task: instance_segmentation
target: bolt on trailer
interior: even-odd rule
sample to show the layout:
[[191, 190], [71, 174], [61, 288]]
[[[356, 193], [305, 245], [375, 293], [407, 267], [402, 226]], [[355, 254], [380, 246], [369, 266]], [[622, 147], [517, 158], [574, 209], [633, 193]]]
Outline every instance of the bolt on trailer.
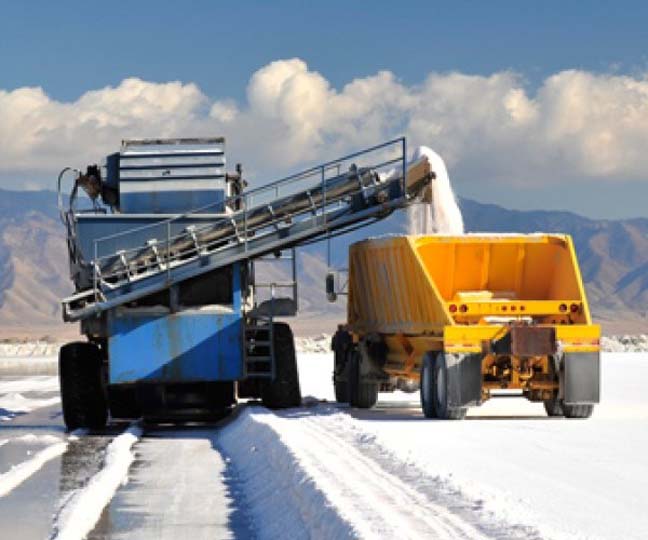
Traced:
[[556, 234], [506, 235], [469, 235], [459, 236], [404, 236], [362, 241], [349, 247], [348, 320], [333, 337], [334, 363], [333, 379], [337, 400], [365, 409], [375, 405], [379, 391], [420, 391], [422, 411], [427, 418], [463, 419], [468, 407], [479, 405], [490, 398], [516, 391], [531, 401], [543, 402], [548, 416], [589, 417], [600, 395], [600, 327], [592, 322], [573, 243], [569, 236]]
[[[324, 163], [255, 189], [247, 189], [240, 164], [233, 173], [226, 172], [225, 139], [215, 138], [124, 140], [120, 151], [107, 156], [104, 166], [91, 165], [84, 171], [65, 168], [58, 177], [59, 210], [66, 229], [70, 271], [76, 292], [62, 301], [63, 319], [69, 322], [79, 322], [86, 341], [65, 344], [60, 350], [59, 369], [64, 420], [68, 428], [104, 426], [108, 418], [199, 419], [231, 406], [240, 397], [260, 398], [266, 406], [275, 408], [299, 406], [301, 399], [293, 338], [289, 325], [275, 318], [295, 316], [299, 302], [295, 248], [303, 244], [369, 224], [414, 201], [429, 184], [431, 176], [407, 174], [405, 138], [397, 139]], [[284, 282], [269, 280], [263, 264], [287, 265]], [[67, 173], [74, 173], [74, 183], [67, 201], [61, 184]]]

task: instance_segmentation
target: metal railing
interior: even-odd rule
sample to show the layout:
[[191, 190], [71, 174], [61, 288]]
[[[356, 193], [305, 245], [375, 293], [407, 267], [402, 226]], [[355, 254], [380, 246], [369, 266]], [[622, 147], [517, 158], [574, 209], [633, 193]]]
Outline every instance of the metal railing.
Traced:
[[[401, 181], [401, 194], [405, 193], [406, 163], [406, 138], [397, 138], [293, 174], [269, 184], [170, 218], [102, 237], [93, 240], [92, 288], [95, 301], [100, 301], [102, 289], [110, 290], [150, 275], [165, 272], [170, 283], [173, 268], [207, 253], [211, 254], [225, 249], [234, 244], [242, 244], [246, 253], [250, 239], [257, 240], [287, 223], [317, 217], [326, 227], [329, 211], [336, 208], [343, 208], [352, 196], [379, 185], [381, 174], [386, 175], [388, 167], [395, 171]], [[181, 222], [209, 210], [216, 210], [214, 217], [206, 225], [186, 227], [179, 232], [173, 230]], [[146, 231], [151, 231], [151, 236], [145, 245], [129, 246], [129, 237], [140, 236]], [[105, 245], [122, 244], [128, 247], [106, 254]], [[349, 180], [355, 180], [358, 184], [349, 188]]]

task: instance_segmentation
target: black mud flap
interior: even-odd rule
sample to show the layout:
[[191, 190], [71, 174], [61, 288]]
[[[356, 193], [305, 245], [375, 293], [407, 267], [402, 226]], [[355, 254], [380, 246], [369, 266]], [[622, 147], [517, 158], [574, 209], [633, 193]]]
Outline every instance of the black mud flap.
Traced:
[[600, 353], [596, 352], [590, 353], [564, 353], [564, 402], [568, 404], [591, 404], [600, 402]]
[[482, 360], [482, 356], [478, 354], [452, 354], [446, 353], [445, 357], [448, 370], [448, 380], [447, 385], [449, 406], [454, 407], [465, 407], [481, 404], [482, 388], [482, 375], [481, 370]]

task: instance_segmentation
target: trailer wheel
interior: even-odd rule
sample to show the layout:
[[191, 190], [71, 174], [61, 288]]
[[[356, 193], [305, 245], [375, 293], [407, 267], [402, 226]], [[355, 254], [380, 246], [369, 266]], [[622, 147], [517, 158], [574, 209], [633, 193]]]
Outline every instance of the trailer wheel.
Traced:
[[334, 384], [336, 402], [341, 403], [348, 403], [349, 401], [348, 382], [336, 381]]
[[423, 413], [426, 418], [437, 418], [437, 412], [435, 407], [434, 390], [434, 371], [435, 357], [433, 353], [426, 353], [423, 360], [420, 377], [420, 389], [421, 405]]
[[555, 398], [549, 399], [544, 401], [544, 407], [546, 412], [548, 416], [553, 417], [559, 417], [564, 416], [563, 406], [559, 399], [554, 397]]
[[356, 349], [349, 350], [350, 357], [348, 361], [349, 367], [349, 379], [348, 392], [349, 404], [353, 407], [364, 409], [368, 409], [374, 406], [377, 402], [379, 387], [378, 383], [361, 381], [360, 369], [361, 355]]
[[[341, 403], [349, 403], [349, 364], [338, 356], [343, 353], [336, 350], [335, 355], [335, 365], [333, 374], [333, 378], [336, 402]], [[340, 380], [342, 378], [345, 380]]]
[[83, 428], [99, 429], [106, 425], [108, 412], [106, 397], [102, 382], [101, 364], [102, 364], [100, 352], [97, 346], [91, 343], [83, 342], [74, 342], [62, 346], [59, 353], [59, 379], [64, 421], [68, 430]]
[[353, 340], [351, 334], [344, 330], [338, 329], [332, 339], [332, 349], [334, 353], [334, 358], [333, 381], [336, 401], [339, 403], [349, 403], [349, 373], [348, 350], [353, 347]]
[[433, 386], [434, 406], [438, 418], [449, 420], [459, 420], [464, 418], [467, 411], [467, 407], [454, 407], [450, 406], [448, 389], [449, 375], [445, 354], [442, 352], [437, 355], [434, 364], [434, 382]]
[[594, 409], [594, 404], [570, 404], [562, 403], [562, 408], [564, 412], [564, 416], [567, 418], [580, 418], [582, 419], [591, 417]]
[[274, 353], [276, 365], [276, 375], [275, 379], [264, 384], [262, 391], [262, 401], [265, 407], [276, 409], [301, 406], [301, 394], [293, 335], [288, 323], [273, 323], [274, 343]]

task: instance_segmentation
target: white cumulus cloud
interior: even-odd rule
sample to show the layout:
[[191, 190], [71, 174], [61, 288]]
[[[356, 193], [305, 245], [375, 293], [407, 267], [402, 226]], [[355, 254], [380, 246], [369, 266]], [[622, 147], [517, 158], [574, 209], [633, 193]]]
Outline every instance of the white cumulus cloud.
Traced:
[[411, 145], [429, 145], [441, 153], [459, 178], [478, 177], [484, 181], [509, 185], [558, 183], [564, 180], [648, 180], [648, 154], [644, 149], [648, 134], [648, 78], [603, 74], [572, 70], [549, 75], [535, 90], [530, 90], [521, 75], [506, 71], [484, 76], [457, 73], [431, 73], [418, 85], [405, 85], [389, 70], [353, 80], [338, 89], [299, 58], [274, 61], [251, 74], [244, 102], [238, 103], [229, 96], [207, 97], [194, 83], [153, 83], [130, 77], [117, 85], [87, 92], [73, 102], [54, 101], [42, 88], [21, 88], [10, 91], [0, 90], [0, 182], [36, 174], [48, 179], [65, 165], [83, 166], [117, 149], [123, 138], [207, 135], [226, 135], [232, 155], [262, 177], [344, 152], [402, 134], [408, 135]]

